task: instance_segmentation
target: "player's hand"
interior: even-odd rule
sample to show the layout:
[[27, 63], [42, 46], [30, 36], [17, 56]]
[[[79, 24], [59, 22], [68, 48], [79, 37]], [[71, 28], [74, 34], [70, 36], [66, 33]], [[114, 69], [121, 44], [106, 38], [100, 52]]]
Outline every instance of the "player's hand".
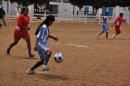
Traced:
[[53, 40], [58, 41], [58, 38], [56, 37], [53, 38], [55, 39]]
[[37, 51], [37, 46], [35, 46], [34, 49], [34, 51]]

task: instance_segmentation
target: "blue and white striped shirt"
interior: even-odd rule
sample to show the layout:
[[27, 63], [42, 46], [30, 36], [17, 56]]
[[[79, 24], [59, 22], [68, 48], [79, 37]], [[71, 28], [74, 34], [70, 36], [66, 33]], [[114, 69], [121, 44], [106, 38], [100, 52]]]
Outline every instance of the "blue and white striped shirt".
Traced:
[[47, 27], [48, 26], [44, 24], [44, 25], [41, 26], [39, 32], [37, 36], [38, 40], [38, 42], [44, 42], [45, 43], [46, 42], [47, 43], [49, 32]]

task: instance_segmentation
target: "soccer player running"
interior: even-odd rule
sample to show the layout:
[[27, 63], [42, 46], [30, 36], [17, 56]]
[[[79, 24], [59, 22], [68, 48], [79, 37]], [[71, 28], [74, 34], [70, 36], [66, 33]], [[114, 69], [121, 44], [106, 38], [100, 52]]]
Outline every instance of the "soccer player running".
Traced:
[[7, 49], [7, 53], [9, 56], [10, 52], [10, 51], [12, 48], [13, 47], [18, 43], [21, 38], [22, 38], [26, 41], [27, 45], [27, 46], [29, 57], [30, 58], [34, 57], [34, 56], [31, 51], [31, 47], [30, 38], [28, 31], [30, 28], [28, 26], [30, 18], [28, 15], [29, 9], [27, 7], [23, 7], [21, 11], [21, 13], [17, 19], [17, 25], [15, 30], [14, 31], [14, 42], [10, 44], [8, 48]]
[[2, 24], [3, 22], [5, 27], [6, 25], [5, 16], [5, 12], [3, 8], [4, 7], [0, 8], [0, 29], [2, 26]]
[[48, 38], [51, 38], [55, 40], [56, 41], [58, 41], [58, 38], [51, 35], [50, 36], [50, 31], [49, 26], [51, 26], [55, 20], [55, 17], [51, 15], [48, 15], [50, 16], [46, 16], [48, 17], [39, 25], [35, 34], [37, 35], [35, 46], [34, 48], [38, 53], [40, 57], [40, 61], [39, 61], [34, 65], [27, 71], [29, 75], [30, 74], [34, 74], [36, 72], [34, 70], [40, 66], [43, 65], [43, 72], [45, 70], [49, 70], [48, 63], [50, 56], [51, 58], [52, 50], [48, 48]]
[[126, 22], [126, 19], [123, 19], [123, 13], [121, 13], [120, 13], [118, 18], [117, 16], [117, 18], [113, 24], [112, 27], [115, 25], [115, 32], [112, 36], [112, 40], [113, 39], [118, 35], [121, 33], [121, 28], [120, 30], [121, 24], [122, 22]]
[[104, 33], [106, 33], [106, 39], [108, 39], [108, 35], [109, 29], [108, 20], [107, 16], [104, 16], [103, 18], [102, 27], [102, 31], [98, 34], [97, 39], [99, 39], [99, 36], [103, 34]]

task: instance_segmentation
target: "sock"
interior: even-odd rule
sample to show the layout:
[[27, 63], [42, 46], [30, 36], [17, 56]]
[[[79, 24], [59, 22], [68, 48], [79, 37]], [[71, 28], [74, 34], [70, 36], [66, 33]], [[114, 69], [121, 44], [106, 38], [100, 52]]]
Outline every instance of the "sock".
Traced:
[[51, 55], [49, 55], [46, 53], [44, 57], [44, 65], [47, 65]]
[[44, 60], [41, 60], [39, 61], [34, 65], [31, 67], [31, 70], [34, 70], [43, 64]]

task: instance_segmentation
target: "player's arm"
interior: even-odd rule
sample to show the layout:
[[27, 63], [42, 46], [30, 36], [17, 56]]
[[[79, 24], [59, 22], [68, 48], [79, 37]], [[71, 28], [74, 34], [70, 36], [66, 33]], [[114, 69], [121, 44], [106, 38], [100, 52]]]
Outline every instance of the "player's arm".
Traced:
[[49, 36], [47, 37], [54, 39], [52, 40], [58, 41], [58, 38], [49, 34]]
[[43, 29], [40, 29], [36, 37], [35, 46], [34, 45], [34, 50], [37, 51], [38, 44], [38, 40], [41, 40], [43, 35]]
[[49, 32], [48, 38], [52, 38], [53, 40], [58, 41], [58, 38], [54, 36], [53, 37], [50, 33], [50, 29], [48, 27], [48, 34]]
[[115, 21], [112, 25], [112, 28], [116, 23]]
[[[27, 30], [30, 30], [29, 24], [27, 27]], [[30, 16], [28, 16], [28, 19], [30, 23]]]
[[36, 51], [37, 51], [38, 43], [38, 38], [36, 38], [34, 49]]
[[112, 25], [112, 27], [115, 25], [118, 20], [118, 18], [117, 18]]
[[125, 21], [127, 20], [122, 18], [122, 22], [127, 22]]

